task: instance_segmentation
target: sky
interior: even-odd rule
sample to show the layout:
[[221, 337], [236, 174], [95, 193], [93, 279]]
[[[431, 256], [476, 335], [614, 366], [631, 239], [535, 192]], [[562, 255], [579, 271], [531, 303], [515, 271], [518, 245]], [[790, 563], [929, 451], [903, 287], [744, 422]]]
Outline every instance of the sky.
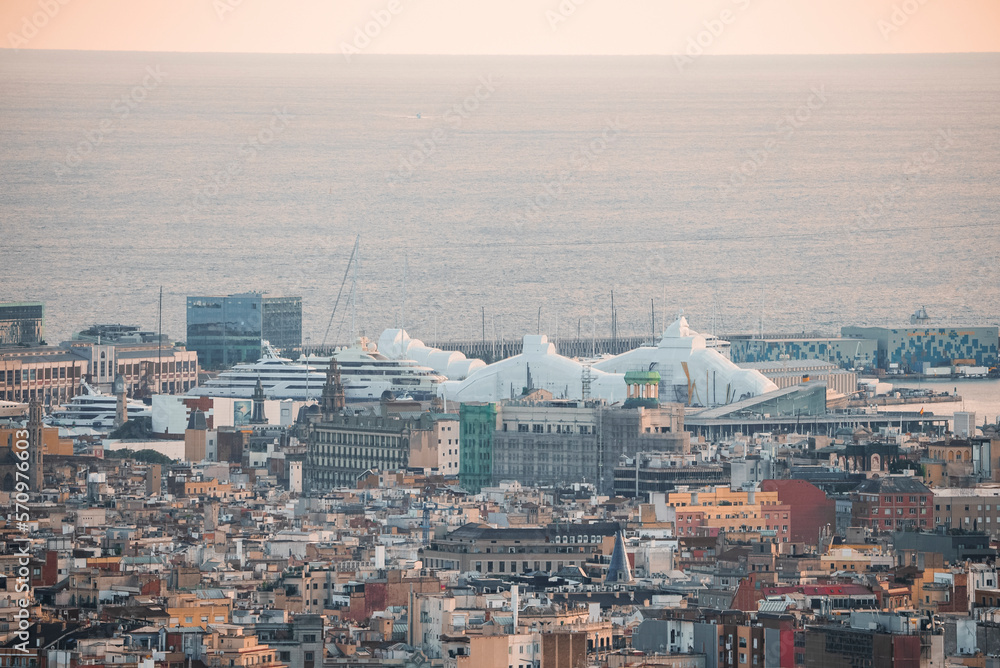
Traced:
[[664, 55], [808, 54], [1000, 52], [1000, 0], [0, 0], [0, 47], [10, 49], [286, 53], [399, 54]]

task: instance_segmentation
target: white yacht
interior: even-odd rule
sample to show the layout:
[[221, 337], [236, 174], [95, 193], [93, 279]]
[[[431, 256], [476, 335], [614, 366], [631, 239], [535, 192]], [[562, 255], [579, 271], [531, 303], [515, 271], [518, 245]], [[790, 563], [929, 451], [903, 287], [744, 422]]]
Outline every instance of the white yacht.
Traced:
[[[65, 405], [54, 410], [45, 420], [49, 425], [67, 427], [91, 427], [97, 429], [111, 429], [114, 425], [117, 407], [117, 398], [113, 395], [101, 393], [85, 382], [81, 382], [84, 393], [75, 396]], [[126, 399], [126, 410], [130, 420], [140, 417], [148, 417], [152, 415], [151, 408], [143, 403]]]
[[[189, 391], [189, 395], [240, 398], [251, 398], [258, 378], [268, 399], [316, 399], [321, 396], [330, 360], [329, 356], [303, 356], [296, 360], [280, 357], [265, 341], [263, 357], [256, 362], [239, 364]], [[337, 350], [334, 354], [339, 367], [346, 400], [350, 402], [378, 401], [387, 390], [395, 397], [409, 396], [417, 400], [427, 400], [436, 396], [437, 386], [446, 378], [412, 360], [392, 360], [378, 352], [375, 346], [362, 336], [354, 346]]]

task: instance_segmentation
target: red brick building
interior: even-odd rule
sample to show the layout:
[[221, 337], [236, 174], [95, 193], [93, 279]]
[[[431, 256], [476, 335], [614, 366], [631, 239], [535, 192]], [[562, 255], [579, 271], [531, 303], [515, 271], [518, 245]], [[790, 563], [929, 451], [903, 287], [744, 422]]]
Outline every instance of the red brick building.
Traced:
[[806, 480], [783, 479], [781, 480], [764, 480], [761, 484], [761, 490], [767, 492], [777, 491], [779, 503], [794, 507], [789, 516], [789, 542], [817, 545], [819, 540], [819, 531], [829, 525], [831, 531], [836, 531], [836, 501], [827, 497], [825, 492]]
[[852, 523], [856, 526], [869, 527], [874, 532], [889, 532], [902, 530], [908, 528], [916, 528], [929, 530], [934, 527], [934, 515], [933, 494], [929, 488], [911, 476], [889, 476], [866, 480], [850, 493], [852, 504]]

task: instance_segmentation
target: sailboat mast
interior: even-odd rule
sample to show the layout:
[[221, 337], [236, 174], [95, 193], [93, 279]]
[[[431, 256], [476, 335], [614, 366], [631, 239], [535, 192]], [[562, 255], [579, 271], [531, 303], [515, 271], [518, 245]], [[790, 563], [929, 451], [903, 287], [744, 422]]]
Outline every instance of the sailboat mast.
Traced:
[[162, 286], [160, 286], [159, 293], [158, 318], [158, 350], [157, 361], [157, 388], [156, 393], [159, 393], [162, 389]]
[[358, 264], [360, 259], [359, 246], [359, 241], [360, 237], [357, 238], [355, 246], [355, 260], [353, 269], [352, 292], [352, 307], [351, 320], [352, 342], [357, 339], [356, 313], [357, 303], [357, 291], [358, 269]]
[[[357, 252], [360, 235], [358, 235], [346, 268], [338, 294], [321, 344], [321, 348], [324, 347], [336, 313], [348, 275], [349, 275], [353, 261]], [[338, 334], [339, 337], [339, 329]]]
[[656, 342], [655, 314], [655, 306], [654, 301], [651, 297], [651, 334], [652, 336], [651, 341], [654, 346]]

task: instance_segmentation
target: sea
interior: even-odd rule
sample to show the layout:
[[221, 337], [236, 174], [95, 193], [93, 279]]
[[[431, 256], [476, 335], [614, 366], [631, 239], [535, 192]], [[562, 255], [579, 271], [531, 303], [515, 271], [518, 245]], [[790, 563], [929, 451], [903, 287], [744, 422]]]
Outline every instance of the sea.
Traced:
[[932, 415], [951, 419], [955, 412], [973, 412], [976, 417], [975, 423], [981, 427], [985, 424], [1000, 424], [1000, 379], [994, 378], [959, 379], [897, 379], [886, 375], [882, 380], [893, 385], [894, 389], [906, 388], [927, 389], [937, 393], [948, 393], [961, 397], [961, 401], [938, 403], [897, 405], [880, 407], [880, 412], [910, 412], [924, 410], [924, 415]]
[[[143, 53], [0, 50], [0, 301], [44, 301], [46, 339], [53, 344], [96, 322], [126, 323], [156, 330], [161, 287], [163, 332], [184, 340], [186, 296], [254, 291], [302, 296], [305, 343], [347, 343], [356, 331], [374, 338], [386, 327], [402, 326], [424, 341], [519, 337], [526, 333], [610, 335], [613, 292], [618, 335], [645, 334], [684, 314], [696, 331], [837, 333], [842, 325], [899, 325], [921, 306], [941, 324], [987, 325], [1000, 323], [1000, 55], [701, 57], [679, 68], [672, 57], [431, 57]], [[359, 262], [347, 267], [357, 238]]]

